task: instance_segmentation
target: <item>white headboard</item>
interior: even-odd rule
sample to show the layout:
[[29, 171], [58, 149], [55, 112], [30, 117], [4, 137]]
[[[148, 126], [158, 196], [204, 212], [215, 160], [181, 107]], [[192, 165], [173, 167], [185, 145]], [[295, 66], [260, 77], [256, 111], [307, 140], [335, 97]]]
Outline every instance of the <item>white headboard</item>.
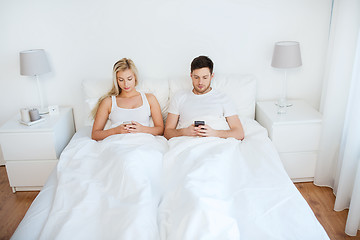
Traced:
[[[255, 115], [256, 83], [256, 79], [254, 75], [216, 75], [212, 81], [212, 87], [217, 90], [226, 93], [234, 102], [237, 108], [239, 116], [254, 119]], [[180, 76], [176, 77], [171, 77], [167, 79], [144, 78], [140, 80], [137, 89], [144, 92], [153, 93], [159, 102], [164, 120], [166, 120], [169, 103], [172, 97], [178, 90], [185, 89], [192, 89], [192, 82], [189, 76]], [[82, 85], [83, 93], [85, 104], [85, 114], [86, 118], [85, 125], [92, 125], [93, 120], [90, 115], [91, 110], [96, 104], [99, 98], [110, 90], [112, 86], [112, 81], [110, 77], [109, 79], [89, 79], [83, 80]]]

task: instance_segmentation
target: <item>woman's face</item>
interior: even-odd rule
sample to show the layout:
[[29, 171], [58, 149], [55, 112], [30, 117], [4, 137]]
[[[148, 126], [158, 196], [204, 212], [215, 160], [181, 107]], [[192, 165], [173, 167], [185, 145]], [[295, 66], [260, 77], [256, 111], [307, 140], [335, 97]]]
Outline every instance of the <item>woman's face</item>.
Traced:
[[118, 71], [116, 75], [117, 80], [118, 84], [122, 91], [129, 92], [134, 90], [135, 89], [136, 81], [135, 76], [132, 70], [128, 69], [127, 69], [123, 71]]

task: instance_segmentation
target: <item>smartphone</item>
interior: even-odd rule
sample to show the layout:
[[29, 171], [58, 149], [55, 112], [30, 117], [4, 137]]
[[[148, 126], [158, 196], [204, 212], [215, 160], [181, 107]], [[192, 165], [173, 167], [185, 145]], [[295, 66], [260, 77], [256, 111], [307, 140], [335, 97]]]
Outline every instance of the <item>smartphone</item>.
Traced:
[[194, 126], [197, 127], [201, 125], [205, 125], [205, 121], [194, 121]]

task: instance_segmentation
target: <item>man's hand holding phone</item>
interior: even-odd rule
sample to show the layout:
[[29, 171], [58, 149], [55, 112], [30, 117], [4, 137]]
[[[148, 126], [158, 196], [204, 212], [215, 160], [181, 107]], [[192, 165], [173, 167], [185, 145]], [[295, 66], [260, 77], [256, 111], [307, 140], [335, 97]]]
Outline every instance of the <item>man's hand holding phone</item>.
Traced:
[[202, 134], [205, 130], [206, 132], [205, 125], [205, 121], [194, 121], [194, 129], [196, 133], [196, 136], [202, 136]]
[[213, 129], [208, 125], [205, 124], [205, 121], [195, 121], [194, 124], [197, 135], [197, 136], [204, 137], [216, 137], [217, 135], [217, 131]]
[[197, 127], [202, 126], [200, 125], [205, 125], [205, 121], [194, 121], [194, 126]]

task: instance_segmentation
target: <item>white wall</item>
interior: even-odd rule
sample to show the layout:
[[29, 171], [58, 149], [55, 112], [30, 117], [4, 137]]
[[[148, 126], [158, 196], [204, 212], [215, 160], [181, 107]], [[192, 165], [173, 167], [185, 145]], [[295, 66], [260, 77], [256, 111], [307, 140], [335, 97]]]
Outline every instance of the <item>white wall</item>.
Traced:
[[326, 50], [331, 8], [331, 0], [255, 0], [196, 0], [171, 1], [165, 0], [137, 0], [127, 1], [105, 0], [53, 1], [39, 0], [0, 1], [0, 124], [4, 123], [22, 107], [39, 104], [36, 83], [29, 77], [19, 75], [19, 52], [26, 49], [42, 48], [46, 50], [53, 72], [40, 76], [48, 104], [73, 106], [77, 128], [83, 125], [81, 81], [87, 78], [110, 78], [113, 63], [123, 57], [133, 58], [142, 76], [166, 78], [172, 75], [188, 74], [191, 60], [201, 54], [209, 55], [215, 63], [215, 73], [254, 73], [258, 78], [258, 100], [273, 99], [280, 95], [282, 72], [270, 66], [274, 42], [284, 40], [295, 40], [300, 42], [303, 61], [303, 67], [288, 72], [288, 98], [303, 98], [318, 109], [320, 99], [324, 61]]

